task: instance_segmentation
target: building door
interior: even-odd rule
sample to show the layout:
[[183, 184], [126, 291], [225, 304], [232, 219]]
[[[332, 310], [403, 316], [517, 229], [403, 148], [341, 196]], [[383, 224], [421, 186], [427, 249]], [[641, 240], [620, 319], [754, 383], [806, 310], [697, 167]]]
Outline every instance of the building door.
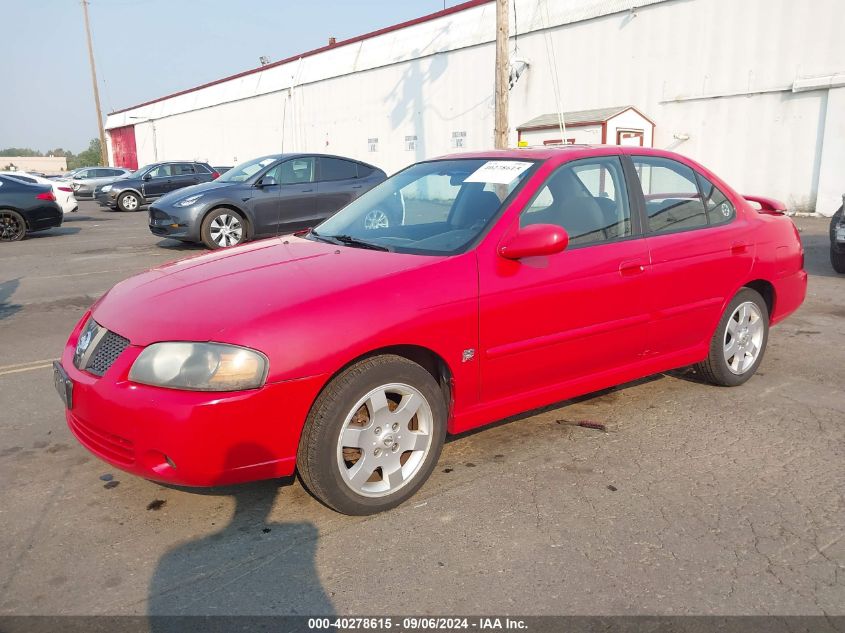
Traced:
[[138, 168], [135, 132], [134, 125], [109, 129], [112, 146], [112, 166], [123, 167], [134, 170]]

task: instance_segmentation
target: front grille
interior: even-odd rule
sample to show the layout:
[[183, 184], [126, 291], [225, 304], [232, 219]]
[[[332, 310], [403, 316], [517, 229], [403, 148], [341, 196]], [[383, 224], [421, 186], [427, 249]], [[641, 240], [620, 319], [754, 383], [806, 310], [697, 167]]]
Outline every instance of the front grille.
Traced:
[[98, 344], [85, 368], [89, 372], [98, 376], [102, 376], [111, 366], [129, 344], [129, 340], [111, 331], [107, 331]]
[[160, 223], [170, 221], [170, 215], [154, 207], [150, 207], [149, 212], [149, 217], [151, 221], [156, 221]]
[[101, 430], [83, 421], [71, 412], [68, 418], [69, 426], [81, 443], [90, 450], [105, 457], [110, 460], [127, 466], [133, 464], [135, 460], [135, 452], [133, 442], [127, 439]]

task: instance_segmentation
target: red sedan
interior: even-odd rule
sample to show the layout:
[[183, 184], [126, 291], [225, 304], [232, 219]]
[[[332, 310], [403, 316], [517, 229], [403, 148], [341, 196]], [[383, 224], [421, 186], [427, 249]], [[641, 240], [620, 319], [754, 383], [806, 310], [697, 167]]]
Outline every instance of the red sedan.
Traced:
[[762, 362], [770, 327], [801, 306], [807, 283], [799, 234], [777, 201], [740, 195], [709, 170], [674, 153], [640, 148], [574, 146], [569, 148], [464, 154], [418, 163], [396, 174], [311, 231], [268, 240], [168, 264], [119, 283], [94, 305], [72, 332], [55, 373], [70, 429], [85, 447], [114, 466], [153, 480], [193, 486], [211, 486], [291, 475], [296, 469], [313, 495], [342, 513], [368, 514], [396, 506], [421, 487], [434, 468], [447, 433], [459, 433], [517, 413], [691, 363], [712, 383], [731, 387], [748, 381]]

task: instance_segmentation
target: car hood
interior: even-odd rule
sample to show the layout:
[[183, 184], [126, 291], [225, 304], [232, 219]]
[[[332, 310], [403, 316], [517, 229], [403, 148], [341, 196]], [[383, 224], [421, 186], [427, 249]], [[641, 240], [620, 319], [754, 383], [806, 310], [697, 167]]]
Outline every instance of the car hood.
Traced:
[[208, 193], [215, 190], [227, 188], [239, 183], [234, 183], [212, 181], [201, 183], [182, 188], [166, 194], [156, 201], [155, 206], [159, 207], [169, 205], [192, 195]]
[[144, 346], [159, 341], [173, 340], [239, 342], [249, 340], [249, 330], [260, 319], [279, 318], [303, 305], [345, 292], [355, 292], [355, 288], [408, 271], [431, 265], [446, 258], [384, 252], [339, 246], [290, 236], [274, 238], [166, 264], [120, 282], [98, 301], [92, 309], [93, 318], [103, 326], [129, 339], [132, 344]]

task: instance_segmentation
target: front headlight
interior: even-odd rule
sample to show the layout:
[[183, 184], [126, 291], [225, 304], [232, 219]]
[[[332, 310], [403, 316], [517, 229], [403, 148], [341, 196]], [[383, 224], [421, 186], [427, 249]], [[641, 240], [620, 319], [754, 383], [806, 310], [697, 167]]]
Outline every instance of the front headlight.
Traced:
[[111, 190], [112, 189], [112, 185], [106, 185], [102, 187], [101, 191], [105, 193]]
[[202, 197], [203, 194], [197, 194], [181, 200], [175, 203], [174, 202], [174, 206], [179, 207], [185, 207], [193, 205], [198, 199]]
[[266, 379], [269, 363], [264, 355], [253, 350], [236, 346], [216, 343], [164, 342], [150, 345], [138, 357], [133, 364], [129, 374], [130, 381], [167, 388], [202, 391], [233, 391], [260, 388]]

